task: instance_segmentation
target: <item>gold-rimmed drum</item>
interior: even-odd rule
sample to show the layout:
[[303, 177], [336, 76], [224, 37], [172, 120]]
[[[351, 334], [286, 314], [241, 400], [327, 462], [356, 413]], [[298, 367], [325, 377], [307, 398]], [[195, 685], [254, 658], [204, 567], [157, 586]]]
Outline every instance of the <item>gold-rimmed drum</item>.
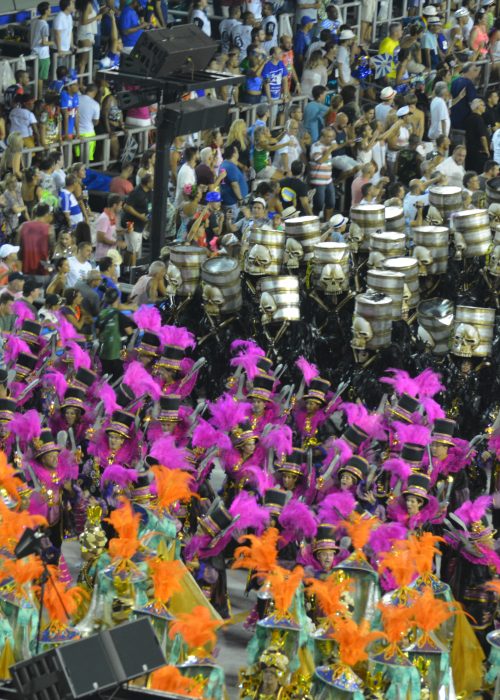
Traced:
[[471, 209], [457, 212], [453, 215], [452, 222], [453, 228], [462, 235], [465, 243], [464, 257], [467, 258], [486, 255], [491, 245], [492, 237], [489, 215], [487, 209]]
[[404, 273], [405, 279], [405, 283], [409, 291], [410, 296], [407, 302], [410, 309], [416, 308], [420, 300], [420, 296], [418, 274], [418, 259], [411, 257], [394, 257], [384, 261], [382, 265], [383, 269]]
[[183, 244], [175, 244], [169, 247], [170, 253], [170, 261], [179, 269], [182, 279], [182, 283], [177, 292], [181, 296], [192, 296], [195, 292], [200, 282], [201, 266], [203, 262], [207, 259], [208, 254], [207, 249], [202, 247]]
[[286, 236], [294, 239], [301, 244], [304, 252], [304, 260], [309, 261], [313, 256], [314, 245], [319, 242], [321, 235], [321, 226], [319, 217], [315, 216], [303, 216], [285, 220], [285, 228]]
[[236, 312], [240, 310], [242, 305], [241, 274], [239, 263], [233, 258], [226, 256], [216, 256], [218, 257], [208, 259], [202, 264], [201, 271], [201, 276], [202, 282], [218, 289], [221, 293], [224, 300], [222, 305], [219, 311], [227, 313]]

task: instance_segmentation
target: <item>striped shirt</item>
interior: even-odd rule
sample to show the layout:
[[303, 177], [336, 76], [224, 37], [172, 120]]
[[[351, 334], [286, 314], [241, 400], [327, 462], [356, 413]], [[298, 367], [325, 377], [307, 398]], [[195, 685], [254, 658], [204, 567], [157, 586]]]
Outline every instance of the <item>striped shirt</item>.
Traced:
[[322, 186], [330, 184], [332, 181], [332, 157], [331, 153], [325, 161], [319, 162], [325, 152], [330, 147], [318, 141], [311, 146], [310, 153], [310, 186]]

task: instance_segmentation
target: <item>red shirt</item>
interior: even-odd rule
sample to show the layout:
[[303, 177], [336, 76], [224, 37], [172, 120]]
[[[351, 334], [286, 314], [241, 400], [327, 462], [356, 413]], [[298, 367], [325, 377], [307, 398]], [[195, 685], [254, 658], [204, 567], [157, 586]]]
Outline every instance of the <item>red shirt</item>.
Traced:
[[134, 188], [132, 183], [127, 179], [116, 176], [111, 180], [110, 187], [110, 192], [116, 194], [127, 196]]
[[20, 231], [20, 239], [22, 266], [22, 270], [24, 274], [39, 275], [47, 275], [47, 270], [41, 265], [41, 261], [47, 261], [49, 258], [49, 224], [38, 221], [29, 221], [22, 224]]

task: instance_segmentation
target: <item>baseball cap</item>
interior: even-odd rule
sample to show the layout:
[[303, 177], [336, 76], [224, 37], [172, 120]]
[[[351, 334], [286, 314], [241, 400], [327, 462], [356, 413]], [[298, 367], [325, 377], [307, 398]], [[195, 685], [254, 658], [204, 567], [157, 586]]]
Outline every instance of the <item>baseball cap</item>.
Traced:
[[0, 248], [0, 258], [4, 259], [10, 255], [15, 253], [16, 254], [20, 251], [20, 247], [18, 246], [14, 246], [10, 244], [3, 244]]
[[397, 94], [395, 90], [392, 87], [388, 86], [384, 88], [383, 88], [380, 94], [380, 96], [382, 100], [387, 100], [392, 98], [393, 97]]
[[206, 203], [207, 202], [220, 202], [221, 200], [221, 196], [220, 192], [216, 191], [209, 191], [205, 196]]
[[252, 204], [259, 203], [266, 208], [267, 208], [267, 204], [264, 198], [260, 197], [257, 197], [253, 199]]
[[340, 41], [351, 39], [356, 37], [355, 36], [354, 32], [350, 29], [346, 29], [342, 30], [339, 36], [339, 41]]
[[332, 216], [329, 221], [330, 226], [334, 228], [338, 228], [345, 224], [347, 224], [349, 220], [348, 218], [339, 213]]
[[432, 5], [428, 5], [430, 6], [425, 6], [422, 11], [422, 14], [427, 17], [435, 16], [438, 14], [437, 11], [436, 7]]
[[18, 280], [24, 280], [25, 278], [23, 274], [17, 271], [13, 272], [11, 272], [8, 276], [8, 282], [10, 282]]
[[410, 109], [408, 105], [406, 105], [398, 109], [396, 113], [397, 117], [402, 117], [407, 115], [410, 113]]
[[469, 16], [469, 11], [466, 7], [462, 7], [457, 10], [456, 10], [454, 14], [455, 18], [457, 18]]
[[314, 24], [317, 22], [311, 17], [306, 15], [306, 16], [303, 17], [301, 21], [301, 26], [303, 27], [307, 25], [308, 24]]

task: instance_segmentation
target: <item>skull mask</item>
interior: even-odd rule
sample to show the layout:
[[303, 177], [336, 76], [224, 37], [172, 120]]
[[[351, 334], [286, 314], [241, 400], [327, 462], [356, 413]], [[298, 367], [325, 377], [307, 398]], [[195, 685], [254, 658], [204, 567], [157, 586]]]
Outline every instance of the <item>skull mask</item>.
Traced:
[[171, 296], [175, 296], [178, 292], [179, 288], [182, 283], [182, 278], [181, 273], [178, 267], [172, 263], [169, 263], [166, 272], [166, 277], [167, 281], [166, 290], [167, 294]]
[[289, 270], [295, 270], [299, 268], [300, 262], [304, 256], [304, 252], [301, 244], [296, 240], [292, 238], [288, 238], [286, 242], [284, 254], [284, 262], [286, 266]]
[[262, 314], [261, 320], [263, 324], [267, 324], [271, 322], [275, 313], [277, 310], [277, 306], [274, 297], [268, 292], [263, 292], [260, 299], [260, 309]]
[[418, 245], [414, 249], [414, 257], [416, 257], [418, 261], [418, 276], [426, 276], [429, 274], [433, 261], [432, 254], [428, 248], [423, 246]]
[[346, 281], [346, 277], [340, 264], [326, 264], [322, 269], [319, 281], [319, 287], [327, 294], [337, 294], [342, 292]]
[[219, 288], [208, 284], [203, 284], [202, 293], [202, 297], [204, 304], [204, 308], [209, 315], [219, 315], [219, 314], [224, 303], [224, 298], [222, 293]]
[[455, 231], [454, 233], [455, 255], [455, 260], [462, 260], [466, 249], [466, 243], [464, 238], [462, 234]]
[[272, 261], [270, 252], [267, 247], [260, 244], [254, 244], [248, 254], [245, 267], [246, 272], [253, 275], [265, 275], [268, 267], [270, 266]]
[[377, 269], [382, 269], [382, 264], [385, 259], [384, 254], [379, 251], [370, 251], [367, 262], [368, 268]]
[[490, 274], [496, 277], [500, 276], [500, 244], [496, 245], [490, 255], [488, 263], [488, 270]]
[[349, 231], [349, 242], [350, 248], [352, 252], [358, 252], [360, 246], [363, 241], [364, 237], [364, 232], [356, 223], [352, 222]]
[[355, 315], [353, 318], [352, 331], [351, 347], [356, 350], [365, 350], [373, 337], [373, 331], [370, 322], [363, 317]]
[[407, 321], [410, 309], [409, 304], [411, 298], [411, 292], [406, 282], [403, 285], [402, 309], [402, 318]]
[[461, 357], [472, 357], [474, 350], [480, 345], [480, 339], [479, 332], [474, 325], [463, 323], [459, 323], [456, 327], [452, 342], [452, 353]]

